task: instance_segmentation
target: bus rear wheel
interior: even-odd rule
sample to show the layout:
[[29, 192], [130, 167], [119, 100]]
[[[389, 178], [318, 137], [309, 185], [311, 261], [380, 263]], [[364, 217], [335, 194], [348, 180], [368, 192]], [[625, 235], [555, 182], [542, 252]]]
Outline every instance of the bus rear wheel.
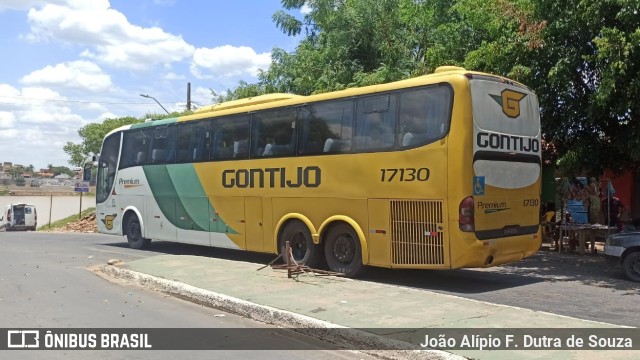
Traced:
[[131, 248], [136, 249], [143, 249], [149, 246], [151, 240], [143, 238], [141, 230], [140, 222], [136, 215], [132, 215], [134, 216], [130, 216], [126, 224], [126, 231], [128, 243]]
[[344, 273], [346, 277], [354, 278], [360, 275], [364, 272], [365, 268], [362, 262], [362, 254], [360, 241], [358, 236], [352, 227], [343, 223], [332, 227], [327, 234], [325, 242], [325, 256], [329, 269], [334, 272]]
[[306, 225], [299, 221], [294, 221], [285, 225], [285, 227], [282, 232], [279, 245], [280, 249], [280, 254], [283, 254], [283, 262], [286, 263], [285, 251], [286, 247], [286, 243], [288, 240], [291, 249], [292, 257], [296, 263], [305, 265], [311, 268], [318, 266], [319, 262], [319, 256], [320, 250], [318, 245], [314, 244], [310, 233]]

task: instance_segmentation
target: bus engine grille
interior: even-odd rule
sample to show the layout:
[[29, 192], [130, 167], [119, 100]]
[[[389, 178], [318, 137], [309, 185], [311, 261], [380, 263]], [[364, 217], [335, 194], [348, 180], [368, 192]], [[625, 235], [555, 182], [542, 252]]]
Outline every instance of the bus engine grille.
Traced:
[[391, 250], [392, 254], [392, 264], [401, 265], [444, 265], [444, 256], [443, 205], [442, 201], [410, 201], [392, 200], [390, 204], [392, 244]]

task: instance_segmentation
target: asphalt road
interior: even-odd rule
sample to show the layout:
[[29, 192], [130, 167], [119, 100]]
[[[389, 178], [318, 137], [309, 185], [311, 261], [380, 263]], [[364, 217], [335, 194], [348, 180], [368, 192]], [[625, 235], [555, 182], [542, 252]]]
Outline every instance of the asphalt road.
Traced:
[[[126, 262], [159, 254], [195, 255], [267, 264], [273, 259], [271, 255], [154, 241], [149, 250], [142, 251], [129, 249], [124, 238], [95, 234], [2, 233], [0, 237], [0, 327], [72, 327], [76, 328], [167, 327], [215, 327], [256, 328], [264, 325], [253, 321], [179, 300], [160, 293], [141, 289], [131, 285], [111, 283], [88, 271], [88, 267], [105, 264], [107, 260], [115, 258]], [[637, 327], [640, 323], [638, 308], [640, 297], [640, 285], [626, 280], [619, 268], [610, 266], [601, 256], [565, 254], [542, 251], [535, 256], [513, 264], [486, 269], [470, 269], [450, 271], [433, 271], [370, 269], [361, 280], [402, 286], [454, 295], [466, 298], [531, 309], [607, 323]], [[285, 357], [308, 359], [367, 358], [363, 353], [318, 351], [274, 351], [188, 352], [188, 358], [230, 358], [279, 359]], [[88, 353], [81, 351], [57, 351], [44, 354], [47, 358], [98, 358], [163, 358], [182, 356], [183, 352], [119, 352], [105, 351]], [[304, 348], [323, 348], [323, 343], [292, 333], [292, 342]], [[40, 358], [43, 352], [20, 352], [20, 358]]]
[[608, 263], [602, 255], [559, 254], [548, 250], [541, 250], [534, 256], [515, 263], [484, 269], [464, 269], [449, 271], [393, 271], [378, 269], [369, 272], [364, 280], [400, 285], [499, 304], [513, 306], [600, 322], [640, 328], [640, 284], [626, 279], [621, 269]]
[[[104, 264], [110, 259], [116, 258], [126, 262], [158, 253], [151, 251], [138, 251], [127, 248], [122, 238], [93, 234], [56, 234], [25, 232], [1, 232], [0, 240], [0, 328], [226, 328], [260, 328], [266, 325], [241, 317], [177, 299], [158, 292], [147, 290], [125, 283], [114, 283], [101, 278], [87, 268]], [[369, 359], [367, 355], [350, 351], [326, 351], [327, 345], [318, 340], [292, 332], [284, 335], [283, 340], [290, 344], [292, 349], [311, 349], [315, 350], [257, 351], [68, 351], [5, 351], [0, 358], [91, 359], [95, 358], [124, 359], [172, 359], [183, 357], [190, 359], [239, 359], [281, 359], [285, 357], [300, 359]], [[241, 338], [234, 341], [244, 342]]]

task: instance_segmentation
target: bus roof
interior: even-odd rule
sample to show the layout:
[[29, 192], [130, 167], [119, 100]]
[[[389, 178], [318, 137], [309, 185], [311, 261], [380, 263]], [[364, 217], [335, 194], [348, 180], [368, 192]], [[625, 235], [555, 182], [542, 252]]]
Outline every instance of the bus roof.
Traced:
[[260, 104], [277, 101], [291, 99], [303, 96], [299, 95], [283, 93], [274, 93], [272, 94], [268, 94], [252, 97], [235, 100], [202, 107], [194, 112], [196, 114], [207, 112], [211, 112], [225, 110], [234, 108]]
[[216, 115], [227, 115], [242, 112], [237, 110], [246, 107], [247, 112], [263, 109], [281, 106], [288, 106], [302, 104], [308, 102], [313, 102], [339, 98], [346, 98], [365, 93], [373, 94], [377, 92], [392, 90], [396, 88], [417, 86], [425, 83], [425, 79], [433, 79], [432, 82], [437, 83], [441, 78], [446, 77], [465, 76], [470, 79], [474, 77], [483, 78], [491, 78], [499, 81], [518, 85], [524, 88], [527, 87], [514, 81], [500, 76], [474, 71], [470, 71], [462, 67], [454, 66], [440, 66], [433, 73], [393, 82], [360, 87], [356, 87], [305, 96], [283, 93], [274, 93], [236, 100], [226, 102], [202, 107], [196, 111], [191, 115], [180, 117], [178, 121], [184, 121], [200, 119], [207, 113], [216, 112], [221, 113]]

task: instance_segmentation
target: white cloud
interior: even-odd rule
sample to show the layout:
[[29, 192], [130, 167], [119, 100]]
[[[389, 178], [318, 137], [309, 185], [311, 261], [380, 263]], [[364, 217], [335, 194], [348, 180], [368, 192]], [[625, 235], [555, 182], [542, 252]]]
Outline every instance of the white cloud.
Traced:
[[20, 90], [6, 84], [0, 84], [0, 111], [5, 110], [13, 111], [22, 110], [38, 106], [46, 106], [47, 101], [56, 100], [65, 100], [56, 92], [47, 88], [37, 87], [31, 87]]
[[36, 6], [41, 6], [47, 4], [47, 3], [52, 4], [65, 4], [69, 1], [63, 0], [4, 0], [0, 0], [0, 12], [5, 9], [12, 10], [27, 10], [32, 8]]
[[0, 104], [13, 103], [16, 99], [17, 98], [21, 96], [20, 90], [17, 89], [7, 84], [0, 84]]
[[212, 98], [211, 89], [202, 87], [198, 87], [192, 91], [192, 101], [200, 107], [212, 104]]
[[12, 112], [0, 111], [0, 129], [8, 129], [13, 127], [15, 122], [15, 117], [13, 113]]
[[20, 117], [21, 124], [26, 124], [51, 125], [49, 130], [55, 130], [55, 128], [67, 127], [71, 127], [78, 129], [84, 125], [84, 122], [81, 116], [74, 114], [68, 107], [56, 107], [54, 112], [52, 112], [53, 107], [43, 107], [39, 108], [34, 108], [23, 112]]
[[104, 0], [96, 1], [73, 0], [68, 2], [66, 6], [48, 4], [38, 9], [32, 7], [27, 14], [31, 27], [31, 32], [25, 38], [30, 41], [48, 41], [53, 40], [88, 46], [89, 48], [82, 52], [82, 56], [114, 67], [139, 70], [148, 69], [150, 65], [163, 64], [180, 61], [191, 57], [195, 48], [183, 40], [181, 36], [170, 34], [157, 27], [144, 28], [130, 23], [124, 14], [110, 7], [109, 1]]
[[312, 9], [308, 2], [305, 2], [301, 8], [300, 7], [300, 12], [305, 15], [309, 15], [307, 14], [311, 13]]
[[28, 85], [44, 85], [64, 87], [96, 92], [105, 91], [112, 87], [111, 77], [102, 71], [98, 65], [88, 61], [73, 61], [52, 66], [50, 65], [43, 68], [23, 77], [21, 81]]
[[164, 77], [165, 79], [170, 81], [177, 80], [184, 80], [187, 78], [183, 75], [181, 75], [171, 72], [167, 72]]
[[271, 59], [271, 53], [265, 53], [257, 54], [252, 48], [243, 46], [237, 47], [229, 45], [226, 45], [214, 48], [199, 48], [195, 50], [191, 67], [191, 71], [193, 75], [199, 78], [216, 78], [240, 76], [245, 75], [256, 76], [258, 69], [266, 69], [270, 65]]

